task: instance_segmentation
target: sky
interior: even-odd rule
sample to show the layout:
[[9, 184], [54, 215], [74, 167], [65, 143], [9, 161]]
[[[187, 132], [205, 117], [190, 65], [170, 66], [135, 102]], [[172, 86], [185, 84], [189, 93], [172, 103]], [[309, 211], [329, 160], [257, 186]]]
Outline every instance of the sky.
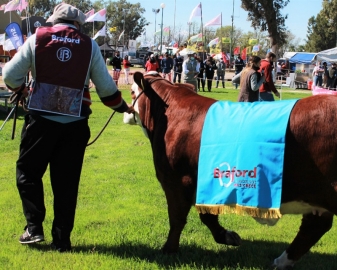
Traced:
[[[234, 18], [233, 23], [236, 28], [240, 28], [243, 32], [254, 31], [249, 21], [247, 21], [247, 12], [241, 8], [241, 0], [206, 0], [202, 1], [190, 0], [128, 0], [129, 3], [140, 3], [141, 5], [146, 11], [143, 15], [150, 24], [146, 28], [146, 35], [147, 39], [153, 38], [153, 34], [155, 31], [155, 13], [151, 10], [160, 8], [160, 12], [156, 16], [156, 30], [159, 31], [162, 17], [161, 3], [165, 3], [165, 7], [163, 10], [163, 27], [169, 26], [179, 28], [180, 28], [188, 33], [188, 25], [187, 23], [193, 9], [201, 2], [202, 6], [202, 10], [203, 24], [205, 24], [221, 13], [222, 13], [222, 26], [232, 25], [233, 4], [234, 2]], [[296, 38], [300, 39], [299, 44], [305, 44], [308, 20], [312, 16], [316, 16], [322, 10], [322, 0], [290, 0], [289, 4], [280, 12], [284, 15], [288, 13], [288, 18], [285, 23], [287, 28], [294, 34]], [[191, 21], [200, 24], [200, 17], [196, 17]]]

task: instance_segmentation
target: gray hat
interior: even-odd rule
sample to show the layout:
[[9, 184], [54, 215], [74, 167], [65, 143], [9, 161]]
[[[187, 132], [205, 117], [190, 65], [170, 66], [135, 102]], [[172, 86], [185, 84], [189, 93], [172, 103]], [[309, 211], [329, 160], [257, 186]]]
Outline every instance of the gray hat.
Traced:
[[55, 5], [54, 11], [52, 16], [48, 18], [47, 22], [53, 22], [58, 19], [66, 20], [71, 21], [75, 21], [82, 25], [85, 23], [86, 17], [84, 13], [78, 9], [70, 5], [65, 3], [62, 3], [56, 6]]

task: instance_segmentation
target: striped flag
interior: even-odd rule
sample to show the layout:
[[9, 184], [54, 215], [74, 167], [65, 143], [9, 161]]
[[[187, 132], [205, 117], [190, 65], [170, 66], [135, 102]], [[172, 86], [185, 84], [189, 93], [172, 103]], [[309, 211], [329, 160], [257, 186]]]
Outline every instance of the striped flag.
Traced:
[[104, 36], [105, 38], [106, 34], [106, 25], [104, 25], [96, 34], [93, 38], [94, 40], [99, 36]]
[[19, 10], [20, 12], [26, 8], [28, 6], [28, 2], [25, 0], [13, 0], [9, 2], [5, 5], [4, 13], [10, 11], [14, 11]]
[[86, 22], [101, 21], [105, 22], [106, 20], [106, 10], [105, 8], [92, 15], [86, 19]]
[[221, 15], [223, 14], [219, 14], [219, 15], [207, 23], [206, 23], [204, 27], [216, 25], [221, 25], [222, 20], [222, 16]]
[[201, 3], [199, 3], [192, 11], [191, 16], [190, 14], [189, 22], [191, 22], [192, 18], [195, 17], [201, 17]]
[[94, 13], [94, 9], [90, 10], [89, 12], [85, 13], [86, 18], [87, 20], [90, 16], [94, 15], [95, 11]]

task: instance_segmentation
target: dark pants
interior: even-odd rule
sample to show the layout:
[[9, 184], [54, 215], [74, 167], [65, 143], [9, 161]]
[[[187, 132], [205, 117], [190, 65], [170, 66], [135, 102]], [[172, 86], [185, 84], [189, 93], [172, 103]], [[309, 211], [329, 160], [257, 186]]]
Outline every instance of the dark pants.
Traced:
[[214, 72], [212, 73], [206, 73], [207, 85], [208, 91], [211, 91], [212, 85], [212, 81], [214, 77]]
[[73, 228], [79, 183], [85, 149], [90, 136], [90, 130], [88, 126], [88, 120], [86, 119], [64, 124], [49, 120], [39, 116], [26, 114], [21, 136], [20, 153], [17, 163], [17, 186], [22, 202], [24, 214], [26, 218], [29, 232], [35, 234], [43, 234], [42, 222], [44, 221], [46, 209], [44, 203], [44, 195], [42, 178], [49, 163], [51, 184], [54, 196], [54, 219], [52, 227], [52, 231], [53, 241], [70, 241], [70, 234]]
[[222, 82], [222, 87], [225, 88], [225, 84], [224, 80], [225, 74], [217, 74], [216, 86], [217, 88], [219, 84], [219, 80], [223, 81]]
[[198, 88], [200, 92], [201, 90], [200, 85], [201, 83], [202, 89], [204, 92], [205, 82], [202, 75], [202, 77], [201, 77], [197, 77], [198, 83]]
[[178, 83], [181, 83], [181, 72], [177, 73], [179, 72], [174, 72], [173, 83], [176, 83], [177, 76], [178, 78]]

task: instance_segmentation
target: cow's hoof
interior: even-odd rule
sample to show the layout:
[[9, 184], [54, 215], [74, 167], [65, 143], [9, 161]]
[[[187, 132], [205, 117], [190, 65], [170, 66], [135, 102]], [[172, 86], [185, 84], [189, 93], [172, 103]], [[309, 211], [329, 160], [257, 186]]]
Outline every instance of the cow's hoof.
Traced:
[[281, 256], [275, 259], [273, 265], [274, 269], [281, 270], [289, 270], [293, 269], [293, 267], [295, 263], [296, 262], [288, 259], [288, 255], [286, 251], [284, 251], [281, 255]]
[[215, 240], [217, 243], [222, 244], [233, 246], [240, 246], [241, 244], [241, 238], [236, 232], [227, 230], [224, 230], [220, 232], [219, 237], [216, 237]]
[[163, 254], [170, 255], [176, 254], [178, 253], [178, 249], [174, 249], [165, 244], [162, 248], [161, 250]]

